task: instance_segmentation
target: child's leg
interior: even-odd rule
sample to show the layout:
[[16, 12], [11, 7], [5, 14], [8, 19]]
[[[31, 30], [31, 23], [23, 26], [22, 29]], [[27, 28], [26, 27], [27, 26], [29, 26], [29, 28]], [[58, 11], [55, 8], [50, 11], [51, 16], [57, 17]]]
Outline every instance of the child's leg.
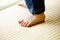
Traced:
[[29, 10], [32, 14], [39, 14], [45, 11], [45, 9], [44, 0], [25, 0], [27, 6]]
[[[29, 21], [28, 22], [23, 20], [26, 20], [24, 19], [18, 22], [22, 25], [20, 26], [30, 26], [40, 22], [44, 20], [45, 19], [44, 10], [45, 12], [44, 0], [25, 0], [27, 7], [32, 14], [34, 16], [35, 16], [35, 20], [34, 17], [31, 17], [30, 19], [33, 18], [34, 20], [30, 22], [30, 20], [27, 20]], [[28, 18], [26, 19], [29, 19], [29, 16]], [[22, 5], [23, 5], [23, 4], [22, 3]]]

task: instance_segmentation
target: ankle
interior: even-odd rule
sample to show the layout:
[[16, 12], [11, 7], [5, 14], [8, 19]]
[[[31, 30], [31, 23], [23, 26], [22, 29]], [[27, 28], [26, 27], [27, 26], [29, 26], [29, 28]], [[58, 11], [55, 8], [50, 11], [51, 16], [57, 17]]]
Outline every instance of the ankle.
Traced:
[[34, 14], [34, 16], [39, 17], [45, 17], [44, 11], [43, 13], [39, 14]]

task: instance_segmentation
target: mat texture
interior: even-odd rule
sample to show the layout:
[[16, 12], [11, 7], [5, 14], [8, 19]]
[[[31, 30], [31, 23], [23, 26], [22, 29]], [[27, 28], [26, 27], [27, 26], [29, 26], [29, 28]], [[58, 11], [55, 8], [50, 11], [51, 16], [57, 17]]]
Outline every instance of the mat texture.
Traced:
[[20, 26], [18, 23], [18, 19], [19, 20], [26, 17], [26, 16], [30, 14], [28, 10], [26, 8], [20, 7], [16, 5], [15, 5], [4, 10], [0, 11], [0, 40], [60, 40], [60, 1], [59, 3], [60, 0], [46, 0], [46, 11], [45, 12], [46, 18], [45, 22], [38, 24], [29, 28]]

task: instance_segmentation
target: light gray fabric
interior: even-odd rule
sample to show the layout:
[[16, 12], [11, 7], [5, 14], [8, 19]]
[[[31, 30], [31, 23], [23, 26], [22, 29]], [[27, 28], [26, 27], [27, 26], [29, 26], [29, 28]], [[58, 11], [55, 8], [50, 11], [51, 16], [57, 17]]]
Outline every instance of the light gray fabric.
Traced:
[[20, 1], [22, 0], [11, 0], [13, 1], [9, 0], [0, 0], [0, 11], [9, 7], [14, 5]]

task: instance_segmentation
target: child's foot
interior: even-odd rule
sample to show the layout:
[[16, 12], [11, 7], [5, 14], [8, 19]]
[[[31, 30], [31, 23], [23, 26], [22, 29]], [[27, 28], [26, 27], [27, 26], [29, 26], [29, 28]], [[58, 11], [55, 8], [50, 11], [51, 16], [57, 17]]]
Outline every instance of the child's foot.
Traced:
[[42, 14], [36, 14], [32, 16], [29, 16], [25, 19], [23, 19], [20, 21], [19, 22], [20, 25], [25, 27], [29, 27], [36, 24], [41, 22], [45, 20], [45, 16], [44, 13], [40, 13]]
[[27, 8], [25, 1], [24, 0], [19, 3], [17, 4], [22, 7]]
[[[29, 16], [25, 19], [23, 19], [20, 21], [19, 22], [20, 25], [26, 27], [28, 27], [38, 23], [45, 20], [45, 16], [44, 13], [40, 13], [42, 14], [35, 14], [31, 16]], [[27, 8], [26, 3], [23, 1], [18, 4], [18, 5], [23, 7], [26, 8]]]

